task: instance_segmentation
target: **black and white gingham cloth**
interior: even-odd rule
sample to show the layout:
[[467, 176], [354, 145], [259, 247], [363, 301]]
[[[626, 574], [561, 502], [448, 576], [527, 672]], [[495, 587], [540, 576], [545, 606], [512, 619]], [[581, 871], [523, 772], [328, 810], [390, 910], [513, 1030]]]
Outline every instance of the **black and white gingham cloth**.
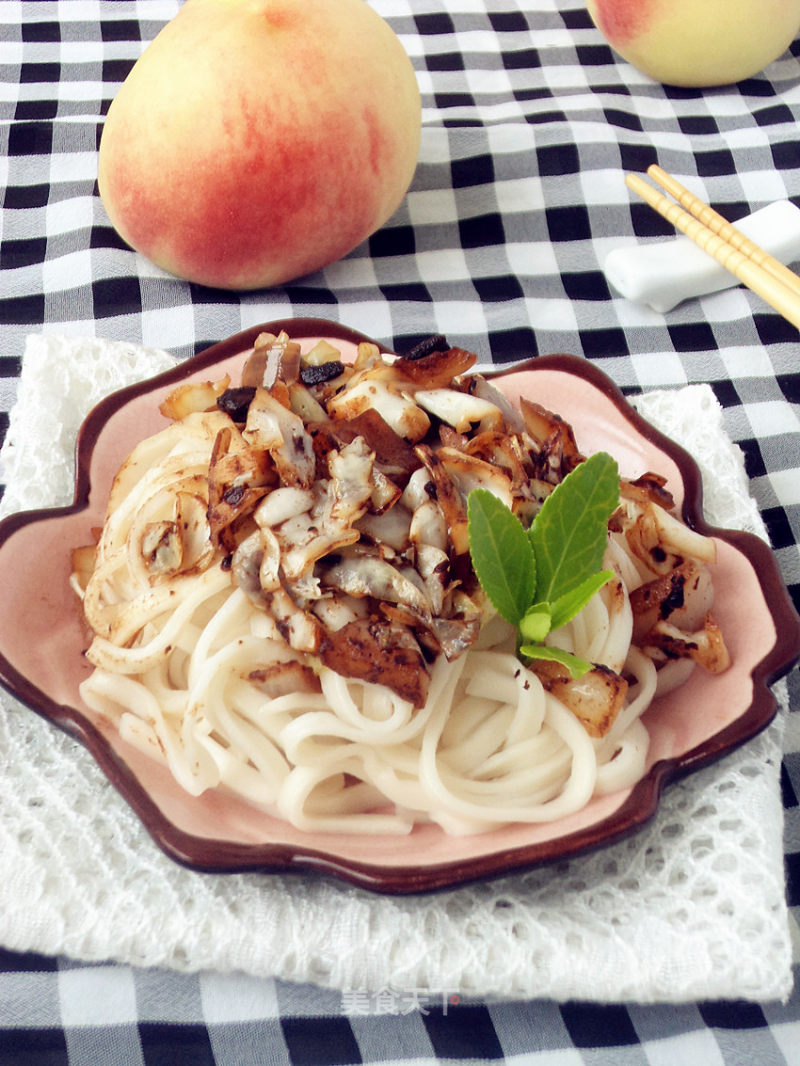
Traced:
[[[786, 196], [800, 206], [800, 43], [765, 72], [734, 87], [704, 91], [662, 88], [616, 59], [576, 0], [370, 0], [399, 34], [414, 62], [423, 94], [424, 124], [420, 162], [410, 194], [388, 225], [337, 265], [273, 291], [230, 294], [165, 277], [123, 245], [106, 220], [96, 192], [96, 150], [107, 105], [143, 47], [179, 7], [178, 0], [1, 0], [0, 28], [0, 433], [8, 426], [26, 333], [42, 331], [90, 334], [170, 349], [180, 359], [250, 325], [279, 317], [313, 315], [339, 320], [402, 350], [435, 331], [499, 364], [546, 352], [576, 352], [598, 364], [628, 393], [707, 380], [724, 408], [725, 428], [744, 450], [752, 487], [795, 604], [800, 603], [800, 345], [797, 331], [741, 287], [685, 304], [662, 317], [610, 293], [601, 268], [606, 253], [621, 243], [673, 235], [670, 228], [627, 192], [622, 175], [656, 162], [696, 188], [731, 220]], [[800, 990], [785, 1004], [712, 1003], [671, 1007], [510, 1002], [479, 1004], [427, 998], [411, 989], [388, 989], [372, 997], [217, 974], [188, 975], [118, 966], [91, 966], [0, 950], [0, 1064], [6, 1066], [204, 1063], [224, 1065], [476, 1062], [555, 1064], [800, 1064]], [[790, 676], [792, 704], [782, 779], [785, 809], [787, 892], [795, 921], [800, 914], [800, 684]]]
[[414, 1066], [440, 1062], [449, 1064], [494, 1063], [521, 1066], [582, 1066], [586, 1063], [614, 1066], [773, 1066], [798, 1063], [797, 1006], [715, 1003], [669, 1007], [506, 1002], [495, 1004], [458, 1004], [413, 994], [413, 990], [384, 990], [380, 997], [359, 1000], [328, 991], [241, 976], [187, 975], [115, 966], [81, 967], [40, 957], [4, 956], [0, 963], [12, 969], [0, 973], [0, 1010], [7, 1017], [0, 1029], [0, 1061], [5, 1066], [184, 1066], [348, 1066], [360, 1063]]

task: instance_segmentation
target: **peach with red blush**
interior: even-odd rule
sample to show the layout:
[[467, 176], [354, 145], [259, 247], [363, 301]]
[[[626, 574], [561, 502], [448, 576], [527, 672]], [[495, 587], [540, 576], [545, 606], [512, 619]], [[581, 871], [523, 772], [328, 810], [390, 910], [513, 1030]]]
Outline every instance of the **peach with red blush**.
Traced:
[[421, 126], [420, 94], [411, 60], [391, 27], [363, 0], [189, 0], [140, 56], [111, 104], [102, 134], [98, 164], [99, 191], [111, 223], [127, 243], [162, 268], [187, 280], [229, 289], [251, 289], [277, 285], [309, 273], [343, 257], [390, 218], [404, 198], [416, 168]]
[[619, 55], [656, 81], [682, 87], [705, 87], [732, 84], [756, 74], [786, 51], [800, 29], [800, 0], [587, 0], [588, 10], [596, 26]]

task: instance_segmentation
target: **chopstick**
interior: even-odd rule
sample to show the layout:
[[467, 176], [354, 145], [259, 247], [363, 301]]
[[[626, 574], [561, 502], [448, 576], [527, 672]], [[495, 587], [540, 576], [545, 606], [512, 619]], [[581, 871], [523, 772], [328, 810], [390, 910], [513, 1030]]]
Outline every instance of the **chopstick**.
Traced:
[[673, 177], [656, 165], [648, 167], [648, 175], [679, 202], [673, 202], [635, 173], [626, 175], [626, 184], [659, 214], [800, 330], [800, 278], [762, 248], [753, 242], [709, 206], [695, 196]]

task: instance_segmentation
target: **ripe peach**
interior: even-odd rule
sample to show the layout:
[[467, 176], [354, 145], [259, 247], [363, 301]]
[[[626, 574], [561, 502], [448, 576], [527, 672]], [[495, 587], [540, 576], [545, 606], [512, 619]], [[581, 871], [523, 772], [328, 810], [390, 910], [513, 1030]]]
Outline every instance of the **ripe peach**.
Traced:
[[111, 222], [125, 241], [161, 267], [185, 279], [216, 287], [248, 289], [277, 285], [336, 261], [381, 226], [399, 206], [413, 178], [419, 147], [421, 112], [419, 89], [411, 62], [391, 27], [363, 0], [190, 0], [144, 51], [111, 104], [102, 134], [98, 164], [99, 192]]
[[660, 82], [682, 87], [703, 87], [731, 84], [755, 74], [786, 51], [800, 28], [800, 0], [587, 0], [588, 10], [597, 27], [616, 51], [638, 69]]

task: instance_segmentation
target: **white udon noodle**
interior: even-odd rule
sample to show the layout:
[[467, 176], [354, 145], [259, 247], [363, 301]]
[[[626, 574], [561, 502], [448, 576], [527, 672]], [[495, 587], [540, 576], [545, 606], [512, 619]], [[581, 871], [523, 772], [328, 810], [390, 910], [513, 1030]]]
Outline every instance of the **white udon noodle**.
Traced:
[[[80, 687], [88, 707], [115, 722], [122, 738], [166, 764], [180, 786], [194, 796], [216, 788], [232, 794], [307, 832], [408, 833], [416, 822], [432, 821], [452, 835], [478, 833], [504, 823], [548, 823], [580, 810], [595, 796], [630, 787], [644, 775], [649, 737], [640, 719], [657, 690], [654, 662], [631, 644], [632, 618], [627, 592], [643, 582], [620, 537], [610, 538], [606, 562], [618, 574], [557, 637], [561, 646], [631, 677], [625, 705], [605, 737], [592, 739], [576, 717], [514, 656], [513, 630], [498, 618], [486, 625], [476, 646], [455, 661], [435, 660], [426, 704], [419, 710], [386, 687], [347, 678], [317, 664], [322, 693], [296, 692], [270, 699], [249, 677], [251, 671], [283, 660], [309, 661], [275, 638], [271, 623], [219, 565], [153, 587], [136, 550], [129, 550], [145, 523], [168, 513], [178, 487], [191, 488], [206, 471], [213, 435], [192, 436], [163, 455], [148, 441], [127, 475], [119, 479], [100, 543], [89, 595], [122, 606], [124, 622], [113, 642], [96, 634], [87, 655], [96, 667]], [[624, 595], [611, 594], [618, 581]]]

